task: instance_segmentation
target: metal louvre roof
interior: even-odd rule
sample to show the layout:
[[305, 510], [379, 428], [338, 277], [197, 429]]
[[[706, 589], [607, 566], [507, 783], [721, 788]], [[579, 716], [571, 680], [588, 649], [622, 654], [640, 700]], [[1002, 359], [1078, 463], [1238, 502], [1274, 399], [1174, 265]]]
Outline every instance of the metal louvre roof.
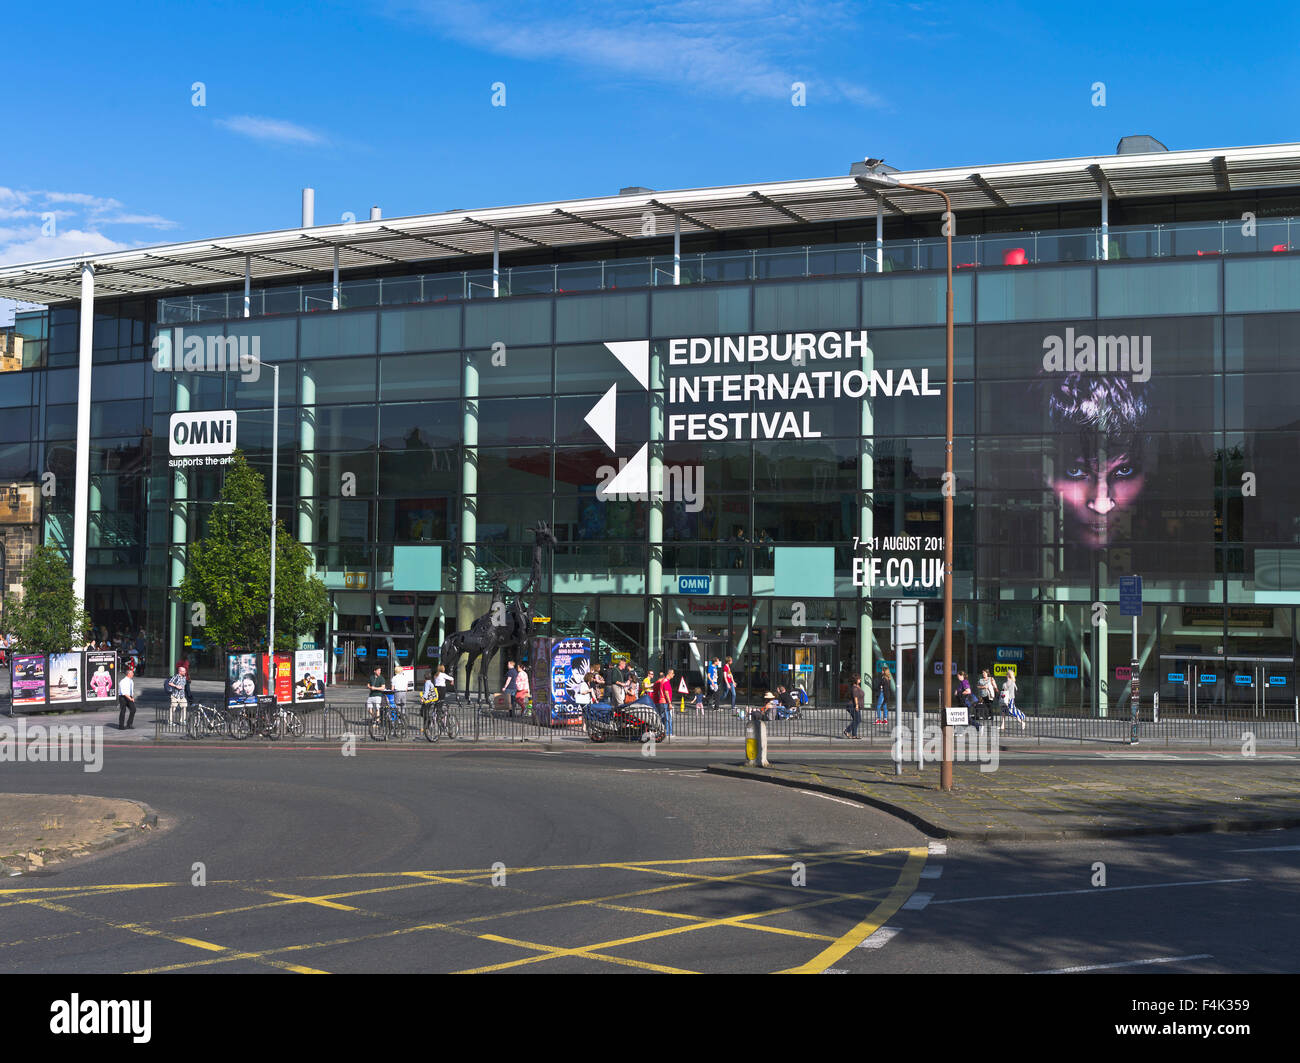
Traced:
[[[664, 237], [678, 224], [684, 235], [873, 219], [879, 200], [890, 215], [936, 214], [943, 202], [935, 195], [873, 184], [869, 179], [841, 177], [637, 194], [366, 221], [140, 248], [92, 256], [97, 295], [152, 294], [243, 284], [246, 255], [254, 284], [332, 271], [336, 248], [341, 270], [491, 254], [496, 237], [502, 253], [641, 239], [646, 212], [656, 217], [655, 236]], [[1097, 156], [1038, 162], [900, 172], [891, 176], [898, 181], [940, 188], [951, 196], [954, 212], [1098, 200], [1104, 190], [1113, 198], [1208, 193], [1300, 186], [1300, 143], [1264, 146]], [[36, 303], [55, 303], [79, 299], [81, 256], [0, 268], [0, 296]]]

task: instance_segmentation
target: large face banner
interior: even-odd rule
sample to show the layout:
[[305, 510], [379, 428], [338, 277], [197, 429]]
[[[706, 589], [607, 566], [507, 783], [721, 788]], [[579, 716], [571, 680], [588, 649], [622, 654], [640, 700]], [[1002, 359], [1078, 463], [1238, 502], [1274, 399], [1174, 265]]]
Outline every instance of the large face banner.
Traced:
[[1064, 540], [1093, 550], [1107, 547], [1131, 536], [1134, 512], [1145, 488], [1149, 445], [1146, 426], [1150, 390], [1147, 381], [1122, 375], [1071, 372], [1057, 374], [1045, 373], [1042, 391], [1056, 452], [1046, 470], [1046, 483], [1059, 501]]

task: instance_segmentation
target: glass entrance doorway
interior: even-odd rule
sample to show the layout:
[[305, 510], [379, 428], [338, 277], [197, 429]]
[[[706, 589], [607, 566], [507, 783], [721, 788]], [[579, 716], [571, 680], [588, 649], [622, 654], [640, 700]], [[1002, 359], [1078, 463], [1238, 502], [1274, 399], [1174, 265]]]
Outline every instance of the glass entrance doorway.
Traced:
[[1212, 715], [1239, 718], [1292, 716], [1295, 705], [1295, 664], [1293, 658], [1203, 655], [1162, 655], [1160, 659], [1160, 710], [1167, 715]]
[[[698, 687], [704, 692], [706, 700], [710, 705], [714, 704], [705, 677], [706, 665], [715, 657], [725, 660], [729, 640], [723, 635], [699, 634], [676, 632], [665, 636], [662, 669], [673, 668], [679, 677], [684, 677], [690, 694]], [[674, 682], [674, 697], [679, 695], [679, 682]]]
[[769, 659], [768, 672], [774, 693], [777, 685], [783, 685], [793, 692], [803, 686], [808, 695], [808, 708], [833, 708], [837, 706], [838, 644], [834, 639], [815, 635], [805, 635], [798, 637], [778, 637], [770, 640], [768, 646]]

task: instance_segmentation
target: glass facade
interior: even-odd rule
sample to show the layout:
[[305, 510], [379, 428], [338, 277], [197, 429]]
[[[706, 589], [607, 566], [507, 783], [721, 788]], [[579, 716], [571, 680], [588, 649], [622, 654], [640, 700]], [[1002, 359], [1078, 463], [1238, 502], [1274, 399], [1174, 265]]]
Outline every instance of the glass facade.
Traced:
[[[813, 630], [832, 638], [843, 676], [890, 656], [889, 598], [927, 599], [927, 688], [936, 693], [941, 590], [925, 573], [941, 552], [944, 455], [944, 281], [934, 262], [877, 272], [836, 242], [801, 268], [759, 276], [754, 257], [731, 276], [683, 277], [683, 286], [556, 288], [555, 279], [498, 299], [420, 278], [385, 278], [372, 299], [330, 312], [294, 299], [247, 321], [178, 313], [175, 300], [97, 302], [91, 473], [90, 605], [110, 626], [142, 623], [167, 653], [213, 654], [169, 594], [220, 490], [221, 469], [170, 469], [163, 439], [175, 411], [237, 410], [240, 448], [270, 482], [272, 374], [155, 372], [146, 360], [154, 337], [244, 340], [281, 367], [278, 516], [312, 551], [333, 599], [332, 620], [313, 640], [332, 649], [337, 681], [349, 681], [379, 656], [427, 665], [443, 637], [488, 609], [493, 573], [517, 590], [528, 577], [536, 521], [548, 521], [558, 541], [535, 605], [541, 634], [591, 634], [601, 651], [657, 662], [674, 632], [717, 638], [753, 685], [770, 685], [771, 640]], [[1300, 277], [1295, 256], [1263, 248], [1179, 248], [1167, 227], [1168, 254], [1069, 255], [1074, 230], [1034, 231], [1043, 253], [1007, 267], [1001, 254], [956, 275], [955, 652], [960, 667], [1016, 662], [1022, 704], [1107, 714], [1126, 698], [1133, 630], [1118, 609], [1118, 577], [1142, 575], [1146, 607], [1136, 630], [1145, 682], [1155, 685], [1203, 660], [1214, 683], [1161, 685], [1162, 705], [1210, 706], [1248, 695], [1232, 677], [1236, 658], [1294, 658], [1294, 607], [1300, 604], [1300, 497], [1288, 461], [1300, 446]], [[51, 310], [44, 366], [16, 376], [0, 431], [0, 477], [74, 477], [76, 307]], [[689, 393], [710, 372], [813, 376], [821, 363], [723, 367], [682, 362], [682, 339], [860, 335], [870, 342], [850, 363], [876, 382], [875, 393], [852, 394], [827, 379], [813, 395]], [[601, 499], [596, 491], [646, 444], [652, 484], [662, 477], [671, 497]], [[1249, 694], [1270, 708], [1294, 698], [1293, 665], [1273, 665]], [[73, 492], [45, 499], [46, 539], [69, 543]], [[650, 351], [648, 388], [604, 345], [643, 340]], [[615, 384], [612, 449], [586, 418]], [[733, 418], [722, 438], [708, 438], [713, 415]]]

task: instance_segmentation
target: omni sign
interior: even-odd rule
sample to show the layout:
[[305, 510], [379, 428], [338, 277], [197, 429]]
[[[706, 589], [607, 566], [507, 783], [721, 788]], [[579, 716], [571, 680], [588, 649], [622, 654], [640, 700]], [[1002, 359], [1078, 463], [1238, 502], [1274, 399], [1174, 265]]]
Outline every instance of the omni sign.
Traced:
[[183, 457], [202, 456], [230, 456], [236, 450], [237, 416], [234, 411], [213, 411], [209, 412], [183, 412], [173, 414], [170, 419], [169, 430], [169, 453], [173, 456]]

